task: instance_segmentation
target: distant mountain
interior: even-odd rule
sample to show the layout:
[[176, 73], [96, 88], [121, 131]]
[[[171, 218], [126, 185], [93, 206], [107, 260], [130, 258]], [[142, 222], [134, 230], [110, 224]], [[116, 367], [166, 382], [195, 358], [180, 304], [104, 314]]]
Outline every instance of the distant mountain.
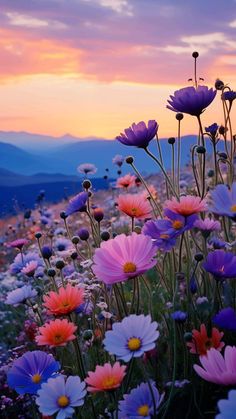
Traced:
[[[87, 162], [95, 164], [98, 170], [95, 176], [101, 177], [106, 173], [104, 169], [108, 168], [111, 176], [116, 176], [117, 168], [112, 163], [112, 159], [116, 154], [120, 154], [124, 156], [131, 155], [135, 157], [135, 163], [140, 171], [147, 173], [153, 173], [158, 170], [157, 165], [147, 156], [143, 150], [133, 147], [128, 147], [123, 145], [117, 141], [103, 140], [92, 140], [76, 142], [65, 145], [60, 143], [51, 150], [45, 148], [42, 143], [41, 149], [34, 153], [23, 150], [18, 147], [8, 144], [0, 142], [0, 168], [19, 173], [23, 175], [33, 175], [39, 172], [51, 174], [59, 173], [67, 175], [75, 175], [79, 164]], [[181, 140], [181, 165], [186, 164], [190, 158], [190, 149], [196, 142], [196, 136], [184, 136]], [[167, 139], [160, 139], [163, 157], [166, 169], [170, 168], [171, 162], [171, 147], [168, 143]], [[157, 146], [155, 141], [151, 141], [150, 150], [158, 156]], [[130, 167], [125, 163], [122, 168], [123, 173], [130, 171]], [[212, 147], [208, 140], [207, 145], [208, 152], [212, 153]], [[222, 148], [219, 143], [218, 148]]]

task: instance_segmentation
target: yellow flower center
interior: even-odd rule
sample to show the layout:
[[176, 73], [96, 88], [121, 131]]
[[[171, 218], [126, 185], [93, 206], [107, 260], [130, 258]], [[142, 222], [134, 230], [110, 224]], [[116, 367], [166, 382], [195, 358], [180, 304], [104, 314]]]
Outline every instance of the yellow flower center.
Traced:
[[230, 209], [232, 212], [236, 212], [236, 204], [232, 205]]
[[64, 407], [68, 406], [69, 402], [69, 398], [67, 396], [63, 395], [61, 396], [57, 399], [57, 402], [60, 407]]
[[126, 262], [123, 266], [123, 272], [126, 273], [132, 273], [136, 272], [137, 267], [136, 266], [133, 262]]
[[38, 384], [41, 380], [41, 375], [37, 373], [33, 375], [32, 378], [33, 383]]
[[102, 384], [104, 389], [110, 389], [114, 387], [115, 384], [116, 386], [117, 382], [114, 377], [106, 377], [103, 381], [103, 383]]
[[136, 351], [136, 350], [140, 349], [141, 345], [141, 340], [139, 338], [133, 337], [128, 340], [128, 345], [127, 343], [128, 348], [132, 351]]
[[182, 228], [183, 226], [183, 222], [182, 222], [178, 220], [174, 220], [172, 224], [173, 228], [177, 230]]
[[146, 416], [149, 414], [149, 407], [146, 403], [145, 405], [140, 406], [137, 411], [138, 415], [141, 416], [145, 417]]
[[61, 343], [64, 339], [62, 335], [60, 334], [58, 334], [54, 336], [55, 343]]
[[131, 209], [132, 214], [134, 217], [137, 213], [138, 209], [134, 207], [132, 208]]

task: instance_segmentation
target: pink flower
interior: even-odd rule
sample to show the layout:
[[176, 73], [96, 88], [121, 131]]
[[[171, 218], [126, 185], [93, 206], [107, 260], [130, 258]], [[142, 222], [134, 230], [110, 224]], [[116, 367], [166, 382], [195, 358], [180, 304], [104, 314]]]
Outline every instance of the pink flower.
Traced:
[[179, 201], [175, 198], [170, 199], [172, 200], [167, 200], [165, 203], [165, 207], [166, 207], [170, 210], [183, 216], [189, 216], [198, 213], [207, 209], [206, 201], [201, 199], [199, 196], [185, 195], [187, 196], [181, 196]]
[[8, 242], [6, 245], [7, 247], [16, 248], [20, 250], [21, 250], [23, 246], [29, 243], [29, 241], [25, 239], [21, 238], [19, 239], [17, 239], [11, 242]]
[[131, 237], [123, 234], [117, 236], [113, 239], [106, 242], [102, 242], [101, 247], [95, 250], [93, 271], [97, 278], [107, 284], [112, 284], [126, 280], [137, 276], [145, 272], [154, 266], [156, 262], [154, 258], [156, 251], [151, 238], [142, 234], [132, 233]]
[[128, 189], [130, 187], [135, 186], [135, 176], [130, 174], [128, 174], [124, 176], [117, 179], [116, 186], [118, 188], [123, 188]]
[[143, 194], [139, 194], [131, 194], [121, 195], [119, 196], [117, 201], [119, 210], [123, 212], [132, 218], [142, 219], [151, 218], [152, 216], [152, 208], [149, 202]]
[[104, 391], [113, 390], [119, 387], [124, 378], [125, 374], [126, 366], [122, 366], [118, 361], [113, 366], [107, 362], [102, 366], [97, 365], [94, 372], [89, 371], [88, 376], [84, 381], [90, 386], [87, 388], [89, 392], [97, 392]]
[[205, 380], [216, 384], [223, 385], [236, 385], [236, 347], [226, 346], [224, 353], [224, 357], [216, 348], [212, 348], [207, 352], [207, 356], [200, 356], [200, 360], [202, 367], [195, 364], [194, 367], [195, 370], [198, 375]]
[[38, 265], [37, 261], [33, 260], [27, 263], [26, 264], [21, 270], [21, 272], [30, 277], [32, 277], [33, 276], [35, 272], [38, 267]]
[[200, 219], [196, 220], [194, 224], [194, 227], [198, 228], [200, 230], [209, 232], [214, 231], [221, 230], [221, 225], [219, 221], [214, 221], [216, 220], [211, 219], [208, 217], [207, 216], [204, 220]]

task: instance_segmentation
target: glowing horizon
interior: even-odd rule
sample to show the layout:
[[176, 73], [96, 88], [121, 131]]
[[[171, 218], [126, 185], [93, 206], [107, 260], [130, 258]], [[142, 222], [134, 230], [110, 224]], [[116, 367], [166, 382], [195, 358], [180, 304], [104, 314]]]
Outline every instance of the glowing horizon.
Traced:
[[[0, 93], [2, 101], [2, 110], [0, 116], [0, 131], [25, 131], [45, 135], [62, 136], [66, 133], [82, 138], [93, 137], [112, 139], [132, 123], [142, 120], [156, 119], [159, 124], [159, 137], [175, 136], [177, 124], [174, 113], [166, 109], [167, 98], [176, 90], [188, 84], [188, 79], [193, 76], [193, 60], [190, 54], [195, 50], [199, 50], [198, 71], [199, 77], [204, 77], [204, 83], [212, 87], [216, 78], [220, 77], [234, 89], [236, 88], [236, 46], [235, 37], [236, 25], [235, 0], [230, 0], [223, 16], [221, 12], [224, 2], [210, 0], [206, 5], [204, 1], [190, 0], [187, 5], [181, 0], [177, 6], [163, 0], [158, 5], [151, 0], [72, 0], [69, 5], [65, 0], [51, 0], [46, 3], [38, 0], [29, 6], [26, 0], [11, 1], [2, 0], [0, 16], [0, 56], [2, 64], [0, 70]], [[203, 124], [207, 126], [214, 122], [223, 123], [223, 114], [219, 106], [219, 96], [203, 115]], [[193, 134], [197, 129], [197, 122], [191, 117], [185, 116], [182, 126], [182, 135]], [[209, 13], [214, 6], [214, 20]], [[181, 11], [181, 6], [185, 11], [184, 17]], [[203, 23], [199, 25], [198, 16]], [[232, 117], [236, 116], [234, 109]]]

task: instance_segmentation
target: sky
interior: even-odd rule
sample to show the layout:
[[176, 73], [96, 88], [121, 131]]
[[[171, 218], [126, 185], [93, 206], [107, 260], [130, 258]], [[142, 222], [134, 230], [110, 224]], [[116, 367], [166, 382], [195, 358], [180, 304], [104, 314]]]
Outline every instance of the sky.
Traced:
[[[166, 109], [167, 99], [174, 91], [191, 83], [187, 80], [193, 76], [193, 60], [191, 55], [193, 51], [199, 51], [198, 68], [198, 76], [204, 78], [204, 83], [211, 88], [218, 77], [236, 90], [236, 0], [58, 0], [0, 0], [0, 131], [25, 131], [62, 137], [66, 132], [79, 137], [89, 137], [93, 136], [111, 139], [133, 123], [142, 120], [156, 119], [159, 124], [159, 137], [175, 136], [177, 125], [174, 113]], [[203, 115], [203, 123], [207, 126], [214, 122], [223, 123], [223, 118], [219, 96]], [[185, 116], [182, 125], [182, 134], [193, 134], [197, 129], [197, 123], [193, 117]]]

